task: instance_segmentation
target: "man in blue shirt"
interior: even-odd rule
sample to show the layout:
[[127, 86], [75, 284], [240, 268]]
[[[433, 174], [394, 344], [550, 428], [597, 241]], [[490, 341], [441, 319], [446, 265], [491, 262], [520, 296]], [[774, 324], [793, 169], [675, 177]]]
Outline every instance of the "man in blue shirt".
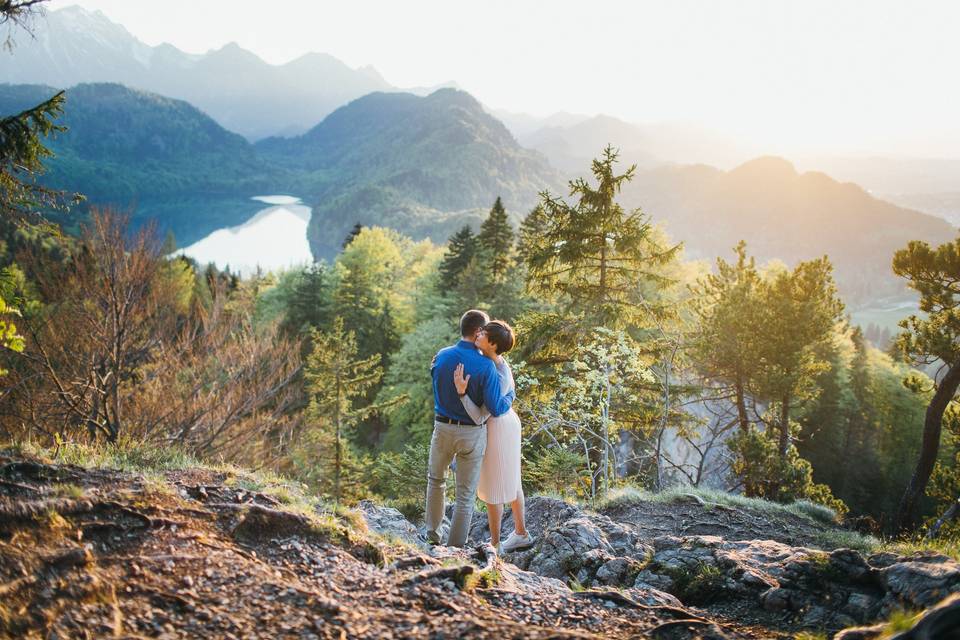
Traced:
[[434, 358], [431, 370], [435, 403], [435, 419], [428, 466], [428, 480], [426, 502], [426, 534], [429, 541], [438, 544], [442, 541], [441, 527], [445, 510], [444, 494], [447, 469], [455, 458], [456, 495], [454, 511], [447, 542], [451, 546], [461, 546], [465, 544], [472, 517], [482, 460], [486, 445], [486, 424], [476, 425], [464, 408], [454, 382], [454, 370], [461, 362], [469, 379], [466, 394], [478, 405], [484, 405], [494, 417], [508, 412], [514, 399], [514, 391], [502, 395], [500, 378], [493, 361], [479, 353], [474, 343], [479, 332], [490, 319], [485, 312], [470, 309], [460, 319], [461, 340], [457, 344], [440, 350]]

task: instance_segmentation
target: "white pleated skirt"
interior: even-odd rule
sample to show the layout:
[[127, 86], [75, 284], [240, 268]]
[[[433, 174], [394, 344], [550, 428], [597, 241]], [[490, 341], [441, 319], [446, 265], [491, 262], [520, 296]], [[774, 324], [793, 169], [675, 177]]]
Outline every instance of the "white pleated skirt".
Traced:
[[521, 424], [518, 416], [512, 409], [499, 417], [490, 417], [487, 422], [487, 446], [482, 462], [477, 494], [481, 500], [489, 504], [503, 504], [511, 502], [517, 498], [520, 489], [521, 471]]

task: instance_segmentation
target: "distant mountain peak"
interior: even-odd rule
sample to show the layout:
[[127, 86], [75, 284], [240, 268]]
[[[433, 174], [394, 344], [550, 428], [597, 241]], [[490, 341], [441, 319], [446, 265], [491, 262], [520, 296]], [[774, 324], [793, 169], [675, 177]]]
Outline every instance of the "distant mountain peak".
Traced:
[[775, 156], [762, 156], [746, 162], [733, 169], [729, 173], [735, 176], [745, 176], [751, 179], [772, 179], [779, 180], [795, 178], [800, 175], [791, 162], [781, 157]]
[[450, 104], [457, 104], [468, 107], [482, 110], [482, 106], [478, 100], [468, 92], [452, 87], [441, 87], [426, 97], [427, 101], [442, 102]]

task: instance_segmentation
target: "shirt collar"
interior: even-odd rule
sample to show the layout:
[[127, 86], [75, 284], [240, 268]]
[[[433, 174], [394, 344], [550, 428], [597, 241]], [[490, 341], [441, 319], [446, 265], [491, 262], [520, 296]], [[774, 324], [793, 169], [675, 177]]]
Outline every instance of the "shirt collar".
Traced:
[[477, 349], [476, 345], [472, 342], [462, 339], [458, 343], [457, 347], [476, 350]]

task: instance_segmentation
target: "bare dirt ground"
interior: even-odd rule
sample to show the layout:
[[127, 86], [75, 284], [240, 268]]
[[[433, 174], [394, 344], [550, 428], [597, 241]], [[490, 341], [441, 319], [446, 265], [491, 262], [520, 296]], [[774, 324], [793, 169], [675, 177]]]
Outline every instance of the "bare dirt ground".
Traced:
[[[149, 476], [68, 466], [0, 454], [0, 638], [500, 638], [754, 638], [787, 637], [729, 619], [715, 625], [696, 609], [643, 605], [609, 592], [574, 593], [471, 552], [439, 560], [408, 545], [387, 542], [364, 532], [362, 524], [347, 515], [301, 513], [288, 501], [231, 482], [230, 474], [205, 470], [172, 471]], [[676, 519], [663, 515], [663, 527]]]

